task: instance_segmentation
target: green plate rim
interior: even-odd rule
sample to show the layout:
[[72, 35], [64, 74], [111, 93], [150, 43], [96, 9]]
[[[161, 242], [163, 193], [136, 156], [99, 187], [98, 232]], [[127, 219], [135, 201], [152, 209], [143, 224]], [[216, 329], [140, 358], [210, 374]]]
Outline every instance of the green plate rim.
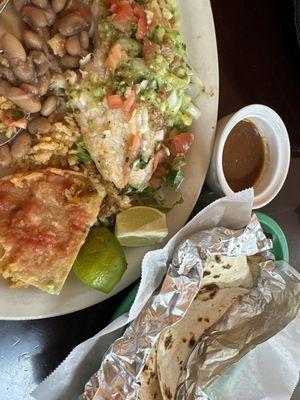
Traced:
[[[267, 215], [261, 212], [255, 212], [265, 232], [270, 234], [275, 237], [274, 242], [280, 246], [276, 249], [274, 244], [275, 256], [281, 252], [283, 256], [281, 259], [289, 263], [289, 253], [288, 244], [284, 233], [278, 223], [273, 219]], [[133, 303], [137, 293], [140, 284], [140, 280], [137, 280], [136, 283], [131, 290], [126, 296], [117, 309], [113, 315], [111, 321], [115, 320], [116, 318], [129, 311]]]

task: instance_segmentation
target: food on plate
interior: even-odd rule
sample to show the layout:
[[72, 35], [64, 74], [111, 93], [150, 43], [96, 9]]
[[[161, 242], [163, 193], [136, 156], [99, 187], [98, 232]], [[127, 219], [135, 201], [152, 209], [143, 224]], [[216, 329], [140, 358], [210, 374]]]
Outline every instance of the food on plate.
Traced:
[[152, 350], [140, 377], [141, 388], [138, 395], [140, 400], [156, 399], [169, 400], [175, 399], [176, 390], [180, 373], [194, 346], [201, 338], [202, 334], [219, 320], [230, 308], [236, 302], [247, 293], [254, 283], [247, 258], [243, 256], [235, 257], [229, 257], [216, 255], [204, 262], [203, 267], [204, 272], [202, 284], [200, 290], [183, 319], [173, 326], [163, 330]]
[[101, 226], [92, 227], [86, 240], [79, 252], [74, 264], [74, 272], [84, 283], [93, 288], [101, 291], [108, 294], [120, 280], [126, 269], [127, 264], [124, 252], [119, 242], [109, 229]]
[[[6, 32], [0, 37], [0, 107], [0, 140], [6, 145], [0, 146], [1, 176], [9, 175], [1, 186], [10, 188], [0, 193], [4, 198], [1, 214], [4, 219], [1, 235], [8, 236], [10, 212], [17, 225], [17, 237], [23, 238], [18, 252], [15, 245], [6, 248], [2, 263], [2, 274], [17, 287], [32, 285], [52, 293], [58, 293], [91, 226], [96, 223], [74, 265], [77, 276], [88, 285], [107, 293], [119, 281], [126, 267], [124, 254], [113, 234], [98, 225], [107, 226], [113, 231], [117, 217], [115, 232], [123, 246], [140, 246], [160, 242], [167, 234], [165, 211], [184, 201], [180, 192], [186, 155], [195, 137], [189, 127], [200, 114], [194, 102], [195, 87], [200, 88], [186, 57], [186, 49], [178, 29], [178, 11], [175, 3], [161, 0], [140, 1], [126, 0], [102, 0], [89, 2], [56, 0], [50, 3], [29, 1], [14, 2], [13, 6], [22, 23], [22, 34]], [[61, 254], [56, 247], [62, 248], [62, 239], [56, 231], [60, 223], [67, 237], [74, 228], [69, 218], [62, 217], [73, 201], [60, 179], [74, 182], [75, 188], [81, 179], [91, 191], [81, 196], [76, 208], [87, 214], [85, 233], [72, 237], [70, 254]], [[30, 218], [22, 224], [15, 215], [28, 212], [19, 204], [11, 210], [4, 209], [7, 198], [19, 202], [19, 189], [14, 184], [19, 178], [24, 186], [25, 206], [32, 191], [34, 206], [29, 210]], [[40, 249], [37, 238], [28, 240], [28, 232], [40, 218], [45, 230], [54, 232], [44, 250]], [[179, 192], [177, 202], [167, 207], [161, 190], [165, 185]], [[37, 198], [35, 178], [45, 184], [49, 198], [41, 200]], [[44, 235], [35, 225], [34, 231], [39, 237]], [[99, 253], [88, 254], [97, 244]], [[115, 263], [107, 266], [108, 255]], [[40, 210], [42, 202], [50, 209]], [[46, 219], [52, 211], [56, 217]], [[107, 246], [103, 249], [103, 240], [107, 240]], [[63, 204], [60, 210], [56, 200]], [[51, 258], [55, 251], [58, 259]]]
[[164, 184], [178, 189], [183, 180], [182, 169], [186, 154], [193, 140], [193, 134], [188, 132], [193, 119], [199, 117], [199, 111], [193, 103], [189, 93], [193, 76], [193, 72], [187, 63], [185, 47], [178, 29], [177, 8], [170, 2], [152, 0], [147, 2], [111, 0], [102, 2], [102, 12], [98, 21], [98, 35], [91, 60], [84, 63], [81, 68], [82, 78], [78, 80], [77, 74], [72, 73], [67, 80], [67, 91], [70, 105], [73, 109], [88, 151], [103, 178], [113, 183], [119, 191], [133, 197], [149, 195], [149, 188], [155, 191]]
[[116, 219], [115, 234], [121, 244], [128, 247], [136, 247], [150, 245], [161, 242], [166, 237], [168, 233], [165, 214], [154, 208], [142, 206], [135, 206], [137, 207], [132, 207], [118, 214]]
[[85, 175], [71, 171], [50, 168], [40, 171], [15, 174], [0, 179], [0, 237], [1, 249], [0, 270], [2, 275], [15, 287], [24, 287], [32, 285], [52, 294], [58, 295], [68, 275], [79, 250], [86, 238], [91, 227], [96, 221], [102, 199], [100, 195]]

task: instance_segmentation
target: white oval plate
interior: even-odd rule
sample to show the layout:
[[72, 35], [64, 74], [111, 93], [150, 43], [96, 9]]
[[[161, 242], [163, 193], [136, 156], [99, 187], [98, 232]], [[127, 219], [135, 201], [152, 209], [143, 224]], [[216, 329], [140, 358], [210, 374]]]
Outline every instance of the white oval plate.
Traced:
[[[182, 25], [182, 29], [188, 49], [189, 61], [192, 66], [200, 76], [205, 88], [199, 102], [202, 114], [198, 121], [194, 123], [193, 130], [195, 134], [195, 140], [189, 153], [185, 170], [185, 179], [182, 190], [185, 200], [183, 204], [179, 205], [168, 214], [169, 237], [173, 236], [186, 222], [196, 202], [204, 182], [210, 159], [217, 117], [218, 103], [218, 58], [213, 17], [209, 0], [179, 0], [180, 5]], [[63, 289], [59, 296], [50, 295], [32, 287], [25, 289], [10, 289], [7, 282], [0, 278], [0, 319], [9, 319], [13, 320], [34, 319], [56, 316], [86, 308], [107, 299], [128, 286], [134, 281], [140, 277], [140, 267], [141, 261], [148, 248], [126, 248], [126, 255], [128, 262], [128, 268], [121, 281], [109, 295], [104, 294], [86, 286], [71, 272]]]

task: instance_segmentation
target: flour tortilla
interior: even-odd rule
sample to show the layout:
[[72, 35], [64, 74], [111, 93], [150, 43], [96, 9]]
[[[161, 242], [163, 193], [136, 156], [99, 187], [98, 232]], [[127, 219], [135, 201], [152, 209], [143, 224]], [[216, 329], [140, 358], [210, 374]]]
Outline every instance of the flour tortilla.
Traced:
[[203, 262], [203, 268], [204, 272], [203, 275], [202, 287], [212, 284], [217, 284], [219, 288], [228, 287], [240, 287], [249, 288], [253, 287], [253, 279], [252, 272], [248, 264], [247, 257], [243, 256], [230, 257], [221, 255], [216, 255]]
[[209, 328], [221, 318], [238, 298], [249, 292], [246, 288], [251, 288], [253, 284], [252, 272], [245, 256], [234, 257], [220, 256], [214, 256], [203, 263], [204, 272], [201, 290], [191, 306], [183, 320], [173, 327], [167, 329], [162, 332], [156, 344], [153, 348], [143, 371], [140, 376], [141, 388], [139, 394], [139, 400], [167, 400], [174, 399], [178, 380], [181, 369], [196, 342], [200, 339], [205, 329]]
[[174, 326], [163, 331], [159, 338], [157, 354], [157, 373], [163, 400], [173, 400], [175, 397], [178, 380], [182, 369], [195, 344], [198, 342], [205, 330], [209, 328], [219, 320], [240, 297], [248, 293], [248, 289], [236, 287], [234, 288], [219, 288], [215, 286], [205, 288], [201, 290], [187, 312], [186, 316]]
[[164, 330], [161, 334], [156, 344], [153, 348], [143, 371], [140, 376], [141, 388], [139, 392], [139, 400], [169, 400], [174, 399], [178, 380], [182, 367], [189, 355], [196, 342], [200, 339], [205, 330], [209, 328], [221, 318], [240, 297], [248, 293], [247, 289], [238, 287], [228, 288], [219, 288], [215, 285], [210, 285], [200, 291], [196, 298], [191, 305], [184, 318], [172, 327]]
[[149, 356], [146, 364], [140, 376], [141, 388], [138, 395], [138, 400], [162, 400], [162, 396], [159, 383], [157, 371], [157, 348], [158, 340], [153, 347]]

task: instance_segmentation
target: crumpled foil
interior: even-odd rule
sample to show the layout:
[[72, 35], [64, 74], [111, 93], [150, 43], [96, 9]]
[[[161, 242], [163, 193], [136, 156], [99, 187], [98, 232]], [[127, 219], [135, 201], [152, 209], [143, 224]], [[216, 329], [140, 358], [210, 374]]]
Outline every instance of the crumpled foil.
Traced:
[[[273, 271], [274, 263], [268, 251], [272, 246], [272, 242], [266, 238], [256, 216], [253, 216], [246, 228], [237, 230], [219, 227], [197, 233], [180, 244], [175, 251], [166, 276], [159, 293], [151, 298], [138, 316], [126, 330], [123, 336], [114, 342], [104, 357], [100, 368], [86, 385], [83, 397], [86, 400], [114, 399], [121, 400], [137, 399], [139, 387], [138, 379], [153, 346], [162, 330], [178, 322], [185, 314], [201, 286], [203, 270], [202, 261], [214, 255], [238, 256], [243, 255], [248, 256], [254, 270], [261, 271], [256, 285], [240, 304], [234, 308], [204, 335], [194, 349], [183, 371], [177, 393], [177, 399], [200, 400], [209, 399], [202, 389], [216, 378], [234, 362], [256, 345], [282, 329], [296, 314], [300, 288], [299, 282], [290, 270], [282, 269], [281, 273]], [[225, 336], [228, 330], [232, 330], [229, 337]], [[202, 367], [198, 368], [200, 355]]]
[[179, 382], [176, 400], [207, 400], [207, 396], [202, 390], [209, 386], [233, 364], [240, 360], [245, 354], [259, 344], [267, 340], [281, 330], [296, 317], [300, 307], [300, 274], [287, 264], [283, 262], [277, 263], [274, 270], [269, 261], [260, 263], [261, 273], [255, 286], [247, 295], [243, 296], [242, 301], [233, 305], [228, 313], [223, 316], [215, 325], [204, 333], [190, 355], [182, 372]]

